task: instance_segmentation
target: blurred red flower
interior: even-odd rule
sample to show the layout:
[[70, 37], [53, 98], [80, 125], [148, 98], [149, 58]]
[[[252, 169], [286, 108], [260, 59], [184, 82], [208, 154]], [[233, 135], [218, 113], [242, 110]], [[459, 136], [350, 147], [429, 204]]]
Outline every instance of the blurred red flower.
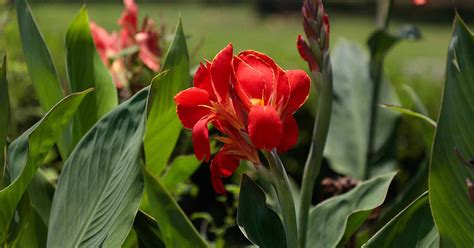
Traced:
[[132, 71], [132, 67], [136, 64], [137, 60], [135, 55], [138, 55], [138, 59], [149, 69], [156, 72], [160, 69], [159, 60], [161, 53], [159, 45], [160, 33], [151, 19], [147, 18], [144, 19], [141, 29], [138, 28], [138, 8], [134, 0], [124, 0], [125, 9], [118, 21], [121, 29], [119, 35], [115, 32], [109, 33], [103, 28], [92, 22], [90, 24], [91, 31], [96, 48], [100, 56], [104, 63], [109, 69], [116, 84], [117, 88], [121, 88], [128, 84], [130, 77], [128, 72]]
[[302, 106], [309, 96], [310, 86], [310, 79], [304, 71], [298, 70], [283, 70], [267, 55], [251, 50], [242, 52], [236, 56], [233, 55], [233, 48], [230, 44], [217, 54], [213, 60], [200, 65], [194, 77], [194, 86], [179, 93], [174, 97], [177, 107], [177, 114], [184, 127], [192, 130], [192, 139], [196, 157], [200, 160], [209, 161], [211, 156], [209, 138], [208, 123], [210, 123], [222, 134], [214, 138], [224, 144], [221, 149], [214, 157], [211, 163], [211, 179], [216, 192], [221, 193], [225, 192], [221, 178], [230, 176], [237, 168], [241, 159], [252, 161], [256, 166], [260, 164], [258, 149], [269, 151], [276, 148], [280, 153], [287, 151], [297, 143], [298, 129], [293, 113]]

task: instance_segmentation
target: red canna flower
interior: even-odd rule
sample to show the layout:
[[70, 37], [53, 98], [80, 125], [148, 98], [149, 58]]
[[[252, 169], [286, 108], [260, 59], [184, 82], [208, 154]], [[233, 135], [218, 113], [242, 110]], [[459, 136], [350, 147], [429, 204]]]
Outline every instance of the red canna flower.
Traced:
[[293, 113], [302, 106], [309, 96], [310, 84], [310, 79], [304, 71], [296, 70], [284, 71], [267, 55], [251, 50], [242, 52], [236, 56], [233, 55], [233, 48], [230, 44], [217, 54], [213, 60], [200, 65], [194, 77], [194, 86], [179, 93], [174, 97], [177, 107], [177, 114], [184, 127], [192, 130], [192, 140], [196, 157], [200, 160], [209, 161], [211, 156], [210, 151], [208, 124], [212, 124], [220, 133], [215, 139], [224, 144], [220, 151], [215, 155], [211, 163], [211, 179], [216, 192], [221, 193], [225, 192], [221, 178], [230, 176], [237, 168], [241, 159], [251, 161], [256, 165], [260, 164], [258, 150], [268, 150], [276, 149], [280, 152], [285, 152], [297, 143], [298, 129]]
[[[100, 56], [104, 63], [109, 69], [116, 84], [117, 88], [121, 88], [129, 82], [134, 77], [133, 73], [127, 73], [132, 71], [136, 63], [138, 58], [146, 67], [155, 72], [159, 71], [159, 57], [161, 54], [161, 50], [159, 46], [160, 32], [156, 29], [154, 21], [145, 17], [141, 29], [138, 28], [138, 8], [134, 0], [124, 0], [125, 9], [118, 22], [121, 28], [120, 34], [113, 32], [110, 34], [104, 29], [93, 22], [90, 23], [91, 31], [96, 48]], [[134, 56], [135, 52], [129, 53], [135, 50], [139, 57]]]

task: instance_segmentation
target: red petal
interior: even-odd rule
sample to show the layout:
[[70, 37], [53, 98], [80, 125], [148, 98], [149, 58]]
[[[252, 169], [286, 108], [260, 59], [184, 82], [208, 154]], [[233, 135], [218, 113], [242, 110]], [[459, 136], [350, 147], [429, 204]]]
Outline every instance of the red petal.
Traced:
[[217, 194], [225, 194], [225, 190], [224, 185], [220, 177], [212, 175], [211, 174], [211, 179], [212, 185]]
[[193, 128], [200, 119], [210, 114], [210, 109], [206, 107], [210, 105], [209, 94], [205, 90], [195, 87], [190, 88], [180, 92], [173, 98], [177, 106], [177, 112], [178, 116], [184, 127], [189, 129]]
[[208, 162], [210, 158], [210, 149], [209, 136], [207, 124], [208, 124], [208, 119], [207, 117], [203, 117], [203, 118], [199, 120], [193, 128], [192, 131], [192, 139], [194, 150], [195, 155], [197, 159], [201, 161], [204, 160]]
[[298, 127], [297, 123], [295, 119], [292, 115], [290, 115], [284, 120], [283, 125], [283, 135], [277, 148], [277, 149], [279, 153], [283, 153], [287, 151], [295, 145], [296, 145], [298, 138]]
[[219, 176], [220, 177], [228, 177], [232, 175], [238, 167], [239, 166], [239, 162], [240, 160], [234, 156], [225, 153], [225, 145], [214, 157], [211, 164], [211, 170], [214, 174]]
[[137, 16], [138, 12], [138, 8], [134, 0], [124, 0], [123, 2], [125, 6], [125, 9], [120, 19], [119, 20], [119, 24], [122, 28], [122, 29], [127, 31], [128, 35], [133, 35], [137, 32], [138, 20]]
[[210, 68], [210, 72], [212, 80], [212, 84], [215, 92], [219, 101], [226, 101], [229, 91], [230, 83], [230, 76], [232, 72], [232, 63], [233, 49], [232, 44], [229, 44], [216, 55], [211, 64]]
[[209, 69], [202, 63], [200, 63], [200, 65], [195, 73], [193, 82], [194, 86], [203, 89], [207, 91], [211, 97], [215, 96], [211, 81]]
[[90, 22], [90, 29], [96, 48], [96, 49], [100, 56], [104, 64], [107, 65], [109, 64], [106, 51], [111, 38], [110, 37], [107, 31], [93, 22]]
[[235, 57], [233, 61], [234, 72], [236, 77], [235, 88], [237, 93], [246, 106], [250, 108], [252, 104], [249, 99], [262, 99], [265, 89], [265, 85], [262, 74], [243, 61], [239, 58]]
[[[270, 97], [273, 92], [274, 87], [276, 80], [276, 73], [274, 68], [268, 63], [260, 57], [258, 53], [251, 51], [246, 52], [248, 53], [239, 54], [239, 58], [251, 67], [262, 75], [262, 79], [264, 83], [264, 90], [265, 88], [264, 96], [266, 100]], [[273, 65], [276, 66], [273, 62], [272, 60]], [[270, 61], [272, 59], [268, 58]]]
[[311, 81], [308, 75], [304, 71], [300, 70], [289, 70], [285, 72], [288, 77], [289, 82], [291, 91], [290, 96], [285, 112], [288, 114], [292, 114], [302, 106], [305, 102], [309, 96], [310, 89], [311, 85]]
[[248, 129], [250, 138], [252, 142], [257, 148], [267, 150], [271, 150], [277, 146], [280, 142], [283, 130], [282, 122], [275, 109], [271, 106], [264, 106], [256, 105], [250, 110], [248, 117]]
[[301, 35], [298, 35], [297, 46], [299, 52], [301, 57], [308, 63], [311, 71], [319, 71], [319, 67], [317, 63], [317, 61], [311, 49], [307, 44], [305, 40], [303, 39]]
[[140, 49], [139, 52], [139, 57], [146, 66], [153, 71], [156, 72], [159, 70], [159, 65], [158, 58], [149, 48], [147, 42], [147, 38], [142, 39], [138, 40]]

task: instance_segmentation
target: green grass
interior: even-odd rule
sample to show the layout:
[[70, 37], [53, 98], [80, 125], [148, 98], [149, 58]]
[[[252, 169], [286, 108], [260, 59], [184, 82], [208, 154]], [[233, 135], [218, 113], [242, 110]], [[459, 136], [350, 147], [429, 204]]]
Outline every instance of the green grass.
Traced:
[[[270, 16], [262, 20], [249, 5], [229, 5], [213, 7], [206, 5], [193, 4], [189, 5], [177, 4], [139, 4], [141, 17], [150, 16], [159, 24], [163, 24], [166, 28], [166, 34], [172, 34], [177, 18], [181, 15], [185, 31], [189, 36], [189, 48], [192, 54], [192, 64], [196, 64], [204, 58], [210, 59], [229, 42], [233, 43], [236, 51], [251, 49], [267, 53], [286, 69], [306, 68], [305, 63], [300, 59], [296, 49], [296, 36], [303, 32], [299, 13]], [[423, 40], [415, 42], [404, 42], [393, 49], [387, 58], [386, 71], [390, 78], [396, 85], [407, 84], [412, 85], [428, 105], [433, 115], [437, 112], [440, 93], [440, 86], [443, 79], [445, 58], [449, 40], [451, 27], [450, 23], [415, 23], [420, 27], [423, 33]], [[68, 25], [82, 5], [79, 4], [35, 4], [32, 8], [59, 70], [64, 76], [64, 36]], [[364, 46], [368, 36], [374, 29], [373, 18], [369, 16], [365, 17], [336, 13], [330, 13], [331, 21], [331, 46], [335, 45], [340, 39], [354, 40]], [[92, 20], [110, 30], [118, 29], [116, 22], [122, 12], [122, 6], [118, 4], [88, 4], [88, 9]], [[20, 49], [16, 24], [13, 20], [8, 27], [5, 46], [7, 51]], [[402, 24], [398, 20], [393, 26], [398, 26]]]

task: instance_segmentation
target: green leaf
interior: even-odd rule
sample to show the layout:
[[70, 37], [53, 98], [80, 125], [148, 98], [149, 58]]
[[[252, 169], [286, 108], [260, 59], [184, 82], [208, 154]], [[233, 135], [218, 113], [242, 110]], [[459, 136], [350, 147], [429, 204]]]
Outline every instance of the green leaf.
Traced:
[[178, 20], [174, 38], [168, 51], [162, 67], [162, 71], [170, 71], [164, 76], [155, 78], [151, 88], [149, 103], [149, 109], [145, 139], [145, 153], [149, 170], [155, 177], [159, 176], [165, 168], [176, 144], [182, 127], [176, 114], [176, 109], [173, 99], [176, 94], [189, 86], [189, 57], [186, 43], [186, 39], [183, 30], [181, 20]]
[[3, 189], [5, 166], [5, 150], [8, 133], [10, 118], [10, 104], [8, 88], [7, 73], [7, 65], [6, 56], [3, 56], [3, 60], [0, 69], [0, 189]]
[[73, 137], [72, 148], [82, 137], [100, 118], [111, 110], [117, 105], [118, 99], [116, 88], [108, 71], [97, 52], [90, 32], [88, 15], [85, 7], [83, 7], [68, 28], [66, 36], [66, 59], [69, 84], [72, 93], [89, 88], [95, 88], [95, 92], [87, 97], [81, 105], [75, 117], [73, 124]]
[[183, 155], [175, 158], [169, 168], [160, 179], [164, 187], [170, 192], [175, 192], [179, 184], [183, 182], [187, 179], [198, 169], [201, 164], [201, 162], [196, 159], [194, 155]]
[[[383, 203], [387, 193], [389, 185], [396, 173], [391, 173], [374, 178], [364, 182], [345, 194], [333, 197], [323, 202], [310, 211], [309, 228], [307, 247], [336, 247], [343, 237], [345, 232], [348, 227], [355, 231], [363, 222], [360, 217], [364, 216], [367, 218], [368, 214], [362, 215], [358, 213], [369, 211], [379, 206]], [[352, 225], [348, 225], [348, 219], [356, 214], [358, 218], [353, 219]]]
[[133, 226], [137, 236], [138, 242], [140, 248], [165, 248], [158, 225], [154, 219], [143, 212], [139, 211], [136, 216]]
[[162, 240], [166, 247], [208, 247], [205, 241], [201, 238], [196, 230], [179, 206], [174, 200], [170, 194], [158, 180], [144, 167], [143, 171], [145, 182], [145, 192], [147, 193], [151, 206], [152, 206], [150, 215], [156, 220], [162, 235]]
[[[371, 101], [370, 96], [373, 86], [369, 74], [368, 64], [369, 62], [367, 53], [355, 44], [347, 41], [344, 41], [337, 44], [332, 53], [332, 63], [333, 67], [338, 69], [333, 71], [334, 89], [335, 98], [333, 102], [333, 108], [327, 143], [326, 144], [325, 155], [329, 160], [331, 168], [338, 173], [358, 179], [364, 179], [367, 170], [369, 165], [367, 158], [369, 135]], [[378, 109], [377, 126], [375, 145], [376, 151], [380, 150], [389, 138], [399, 114], [386, 109]], [[380, 94], [380, 102], [388, 103], [397, 105], [399, 102], [391, 85], [387, 82], [383, 81]]]
[[[48, 48], [32, 14], [30, 7], [26, 0], [16, 0], [16, 5], [17, 17], [21, 39], [23, 47], [23, 53], [25, 58], [32, 83], [41, 106], [44, 112], [49, 110], [58, 102], [63, 98], [64, 94], [62, 85], [58, 75]], [[71, 128], [66, 128], [63, 132], [61, 139], [57, 141], [58, 148], [63, 159], [65, 159], [71, 148], [72, 137]]]
[[33, 177], [49, 151], [57, 140], [79, 106], [84, 97], [91, 91], [89, 90], [82, 92], [69, 95], [53, 107], [49, 112], [45, 114], [41, 120], [14, 141], [8, 148], [8, 172], [11, 184], [0, 191], [0, 230], [0, 243], [5, 240], [9, 227], [9, 223], [13, 217], [16, 207]]
[[266, 199], [264, 191], [254, 182], [250, 179], [247, 175], [243, 174], [240, 191], [237, 217], [237, 221], [241, 230], [252, 243], [262, 248], [269, 247], [286, 247], [286, 234], [281, 220], [277, 213], [266, 205]]
[[418, 198], [390, 221], [369, 240], [363, 247], [385, 248], [392, 247], [432, 247], [434, 248], [439, 247], [439, 235], [432, 219], [427, 191]]
[[40, 32], [26, 0], [16, 0], [16, 6], [17, 16], [25, 60], [26, 60], [31, 79], [41, 106], [44, 111], [47, 111], [53, 107], [57, 102], [63, 98], [63, 93], [60, 81], [49, 51]]
[[424, 115], [416, 112], [410, 109], [405, 108], [400, 106], [390, 105], [384, 104], [379, 105], [384, 108], [392, 110], [403, 114], [417, 118], [424, 121], [430, 125], [431, 127], [436, 128], [436, 122], [427, 116]]
[[446, 75], [441, 110], [438, 120], [438, 125], [435, 136], [429, 174], [429, 182], [430, 202], [435, 223], [439, 231], [441, 246], [446, 247], [474, 247], [474, 205], [469, 196], [466, 180], [474, 178], [474, 170], [467, 167], [456, 154], [455, 149], [463, 156], [470, 158], [474, 156], [474, 134], [473, 130], [474, 118], [474, 105], [472, 99], [474, 95], [474, 37], [460, 17], [457, 16], [454, 23], [454, 28], [448, 52]]
[[35, 211], [47, 227], [49, 219], [50, 214], [52, 201], [55, 191], [55, 187], [53, 183], [47, 177], [42, 169], [39, 169], [32, 180], [28, 188], [28, 192], [31, 204]]
[[46, 247], [47, 228], [41, 219], [36, 211], [32, 208], [30, 208], [29, 219], [26, 228], [23, 232], [18, 241], [17, 244], [19, 248], [41, 248]]
[[65, 163], [54, 195], [49, 222], [48, 239], [47, 243], [49, 248], [62, 247], [119, 247], [124, 241], [132, 226], [135, 215], [138, 209], [143, 190], [143, 184], [139, 164], [145, 127], [146, 109], [146, 101], [148, 94], [148, 89], [144, 89], [133, 97], [119, 106], [99, 120], [81, 140]]

